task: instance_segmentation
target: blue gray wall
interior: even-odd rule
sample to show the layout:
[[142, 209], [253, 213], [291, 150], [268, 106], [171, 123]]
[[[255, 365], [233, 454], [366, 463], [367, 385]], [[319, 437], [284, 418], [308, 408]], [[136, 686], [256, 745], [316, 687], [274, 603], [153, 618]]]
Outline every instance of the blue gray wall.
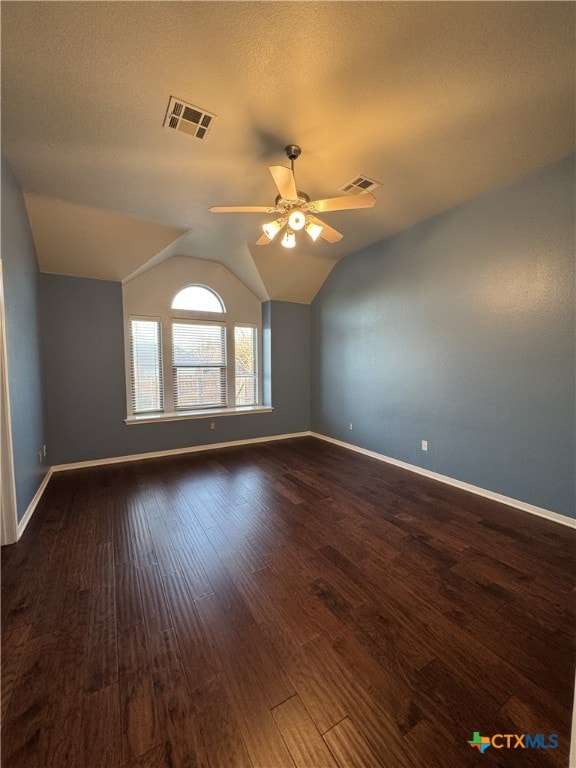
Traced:
[[[575, 433], [574, 157], [547, 167], [507, 187], [492, 192], [390, 238], [338, 263], [312, 304], [312, 426], [315, 431], [565, 515], [575, 516]], [[429, 440], [429, 452], [421, 452], [421, 439]]]
[[50, 455], [42, 465], [37, 454], [47, 442], [44, 429], [44, 405], [42, 381], [42, 358], [39, 333], [40, 302], [38, 265], [24, 200], [19, 186], [6, 160], [1, 158], [1, 234], [9, 387], [17, 509], [18, 519], [22, 518], [41, 483], [50, 461]]
[[216, 430], [210, 432], [208, 419], [196, 419], [150, 424], [125, 425], [126, 411], [122, 304], [122, 291], [119, 283], [53, 275], [41, 275], [44, 316], [45, 371], [51, 463], [59, 464], [253, 438], [309, 430], [310, 390], [309, 306], [272, 301], [265, 308], [265, 320], [269, 323], [272, 342], [272, 413], [214, 418]]

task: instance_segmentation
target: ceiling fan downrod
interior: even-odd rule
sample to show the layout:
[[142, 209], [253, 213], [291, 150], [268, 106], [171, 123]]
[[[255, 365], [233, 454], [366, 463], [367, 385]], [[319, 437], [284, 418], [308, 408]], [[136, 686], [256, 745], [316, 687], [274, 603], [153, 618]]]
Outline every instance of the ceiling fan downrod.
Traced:
[[290, 144], [285, 147], [285, 152], [288, 158], [291, 162], [291, 169], [294, 173], [294, 161], [301, 155], [301, 150], [300, 146], [294, 144]]

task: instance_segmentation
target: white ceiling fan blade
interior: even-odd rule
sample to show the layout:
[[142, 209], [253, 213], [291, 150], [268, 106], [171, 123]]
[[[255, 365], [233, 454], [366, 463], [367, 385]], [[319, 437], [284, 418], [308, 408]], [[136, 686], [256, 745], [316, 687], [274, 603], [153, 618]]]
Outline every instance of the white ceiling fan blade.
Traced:
[[270, 237], [269, 239], [266, 234], [262, 234], [259, 239], [255, 242], [255, 245], [268, 245], [271, 241]]
[[212, 206], [209, 211], [216, 213], [271, 213], [275, 212], [276, 208], [268, 206]]
[[366, 208], [373, 207], [376, 201], [375, 197], [369, 193], [361, 193], [363, 194], [352, 195], [334, 198], [312, 201], [309, 206], [309, 210], [317, 212], [326, 212], [342, 210]]
[[291, 169], [283, 166], [269, 166], [269, 169], [272, 175], [281, 197], [286, 200], [290, 201], [298, 199], [298, 196], [293, 173]]
[[330, 243], [335, 243], [341, 240], [344, 235], [322, 221], [315, 217], [310, 217], [311, 222], [323, 228], [319, 236], [325, 240]]

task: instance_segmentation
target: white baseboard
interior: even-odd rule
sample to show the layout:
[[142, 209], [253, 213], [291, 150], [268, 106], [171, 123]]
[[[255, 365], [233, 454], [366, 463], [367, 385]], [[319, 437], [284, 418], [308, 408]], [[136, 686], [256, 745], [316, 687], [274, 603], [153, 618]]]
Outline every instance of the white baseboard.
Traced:
[[336, 445], [424, 476], [429, 478], [498, 502], [569, 527], [576, 529], [576, 519], [497, 493], [470, 484], [393, 458], [385, 455], [338, 440], [316, 432], [310, 432], [312, 436]]
[[41, 483], [21, 520], [17, 524], [17, 540], [19, 540], [27, 526], [48, 484], [49, 480], [53, 473], [53, 469], [51, 466], [44, 476]]
[[293, 438], [311, 436], [370, 457], [478, 495], [576, 529], [576, 520], [560, 514], [458, 480], [336, 439], [311, 431], [299, 432], [182, 448], [122, 456], [58, 465], [50, 467], [23, 517], [18, 523], [17, 534], [19, 540], [29, 522], [53, 473], [63, 471], [157, 458], [190, 453], [201, 452], [230, 447], [262, 443]]
[[310, 436], [310, 431], [292, 433], [255, 438], [174, 449], [93, 460], [66, 464], [54, 465], [49, 468], [23, 517], [19, 522], [17, 528], [17, 541], [22, 536], [42, 496], [50, 478], [56, 472], [128, 462], [165, 457], [175, 455], [205, 451], [221, 448], [283, 440], [292, 438]]
[[113, 464], [165, 457], [183, 454], [208, 451], [222, 448], [254, 444], [307, 436], [312, 434], [308, 431], [303, 432], [269, 436], [218, 443], [214, 443], [196, 446], [152, 452], [107, 458], [52, 466], [51, 470], [55, 472]]

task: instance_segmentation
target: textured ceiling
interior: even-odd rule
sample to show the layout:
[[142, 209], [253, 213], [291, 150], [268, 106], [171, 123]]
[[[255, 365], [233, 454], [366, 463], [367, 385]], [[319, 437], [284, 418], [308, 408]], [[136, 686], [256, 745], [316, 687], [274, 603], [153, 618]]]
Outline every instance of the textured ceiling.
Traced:
[[[220, 261], [261, 298], [310, 302], [337, 259], [574, 151], [574, 4], [559, 2], [407, 2], [2, 2], [2, 147], [25, 193], [41, 267], [44, 271], [122, 281], [173, 254]], [[276, 191], [266, 165], [288, 163], [282, 151], [287, 143], [299, 143], [304, 150], [296, 165], [297, 186], [315, 198], [339, 195], [338, 189], [359, 173], [380, 181], [374, 209], [326, 214], [326, 221], [345, 234], [339, 244], [311, 243], [304, 235], [292, 253], [276, 245], [253, 246], [265, 217], [255, 214], [211, 215], [210, 205], [273, 205]], [[205, 141], [161, 127], [171, 94], [218, 115]]]

